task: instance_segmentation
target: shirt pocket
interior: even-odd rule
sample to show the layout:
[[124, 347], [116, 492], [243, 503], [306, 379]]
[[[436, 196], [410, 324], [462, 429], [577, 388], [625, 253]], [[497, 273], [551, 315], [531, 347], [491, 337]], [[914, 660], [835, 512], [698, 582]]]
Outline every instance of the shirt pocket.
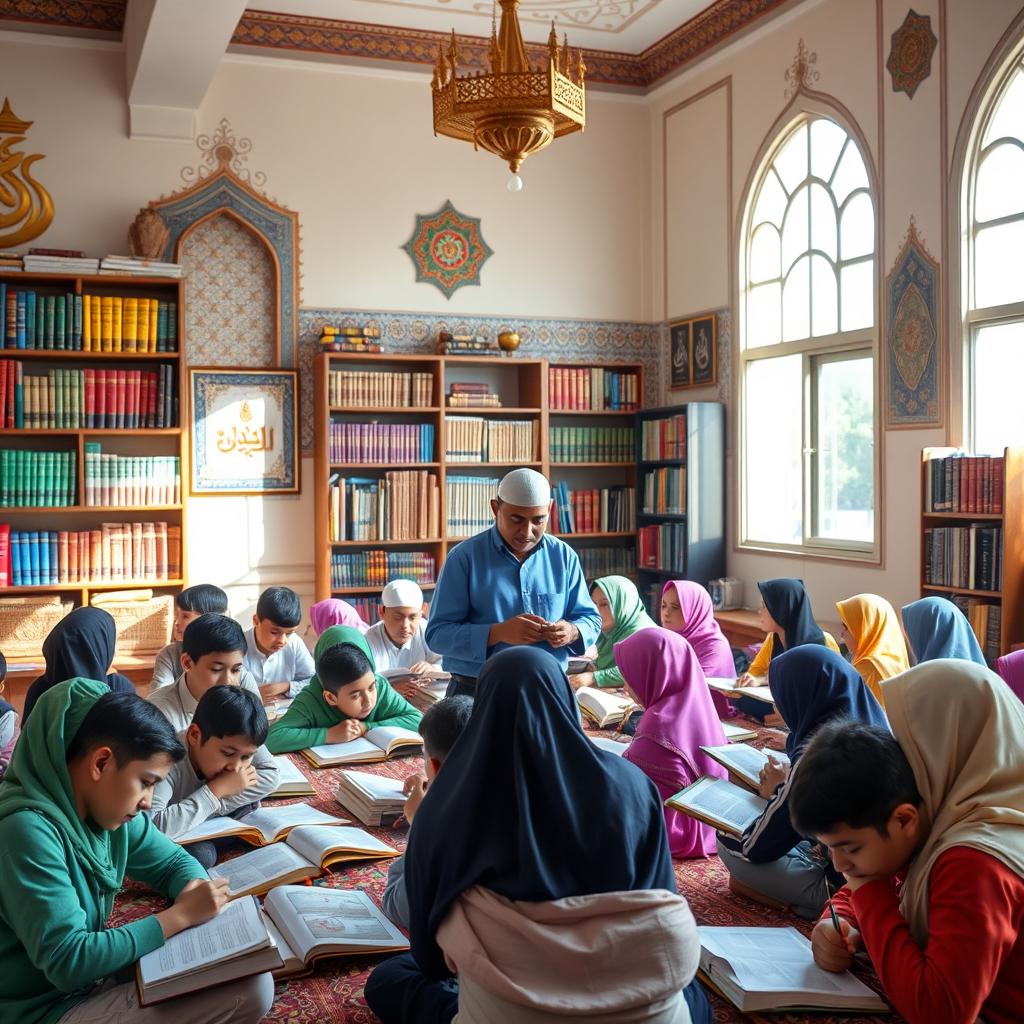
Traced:
[[533, 593], [530, 598], [530, 605], [533, 613], [540, 616], [549, 621], [561, 619], [563, 602], [562, 595], [555, 593]]

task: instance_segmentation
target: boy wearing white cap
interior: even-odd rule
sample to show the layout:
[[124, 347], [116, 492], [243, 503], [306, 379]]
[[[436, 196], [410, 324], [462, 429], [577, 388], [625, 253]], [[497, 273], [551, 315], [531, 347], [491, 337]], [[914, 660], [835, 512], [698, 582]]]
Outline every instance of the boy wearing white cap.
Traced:
[[[379, 612], [380, 620], [366, 632], [365, 638], [374, 656], [377, 671], [389, 679], [407, 673], [421, 675], [436, 671], [442, 657], [430, 650], [425, 639], [424, 600], [422, 591], [418, 584], [409, 579], [395, 579], [383, 588]], [[397, 678], [393, 685], [404, 697], [416, 692], [417, 686], [412, 680]]]

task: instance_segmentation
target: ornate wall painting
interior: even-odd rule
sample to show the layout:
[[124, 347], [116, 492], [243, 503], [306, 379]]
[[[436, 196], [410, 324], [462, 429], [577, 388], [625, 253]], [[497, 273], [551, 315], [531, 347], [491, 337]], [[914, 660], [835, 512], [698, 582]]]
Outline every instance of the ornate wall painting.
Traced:
[[26, 141], [28, 131], [34, 122], [21, 120], [12, 111], [9, 101], [6, 97], [0, 115], [0, 249], [13, 247], [35, 239], [46, 231], [53, 219], [54, 209], [52, 198], [46, 188], [33, 177], [30, 169], [34, 163], [44, 158], [43, 154], [27, 154], [12, 147]]
[[930, 16], [918, 14], [910, 8], [903, 23], [892, 35], [890, 52], [886, 64], [891, 77], [893, 92], [905, 92], [911, 100], [918, 87], [931, 74], [931, 60], [937, 44], [937, 38], [931, 28]]
[[402, 247], [408, 254], [416, 270], [416, 282], [429, 282], [442, 291], [448, 300], [463, 285], [480, 285], [480, 270], [493, 252], [483, 239], [480, 230], [480, 219], [462, 215], [448, 199], [438, 212], [427, 215], [417, 215], [415, 227], [411, 237]]

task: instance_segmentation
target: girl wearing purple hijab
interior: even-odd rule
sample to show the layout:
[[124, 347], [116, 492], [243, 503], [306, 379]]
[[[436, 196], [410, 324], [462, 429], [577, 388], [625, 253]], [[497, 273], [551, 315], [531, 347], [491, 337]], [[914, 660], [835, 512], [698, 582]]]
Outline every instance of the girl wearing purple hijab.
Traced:
[[998, 658], [995, 663], [996, 671], [1020, 700], [1024, 703], [1024, 650], [1018, 650]]
[[[677, 634], [658, 626], [640, 631], [615, 645], [614, 654], [628, 692], [644, 709], [633, 740], [623, 756], [643, 770], [655, 784], [663, 801], [703, 776], [726, 778], [726, 769], [699, 750], [701, 745], [718, 746], [726, 742], [703, 672], [691, 645]], [[714, 829], [666, 806], [664, 812], [671, 853], [674, 858], [704, 857], [716, 851]]]
[[317, 638], [330, 626], [349, 626], [357, 629], [364, 635], [369, 627], [351, 604], [339, 599], [331, 598], [316, 603], [310, 607], [310, 621]]

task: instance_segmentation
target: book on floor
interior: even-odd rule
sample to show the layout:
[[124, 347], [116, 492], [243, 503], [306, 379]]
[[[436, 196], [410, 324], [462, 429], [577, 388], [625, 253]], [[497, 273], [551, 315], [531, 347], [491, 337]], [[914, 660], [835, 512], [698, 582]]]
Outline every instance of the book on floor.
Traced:
[[889, 1009], [883, 1000], [849, 972], [834, 973], [823, 970], [814, 963], [810, 941], [793, 927], [716, 927], [700, 926], [699, 931], [701, 943], [700, 972], [711, 985], [743, 1012], [824, 1010], [884, 1012]]
[[721, 778], [703, 777], [666, 800], [667, 805], [718, 829], [736, 836], [741, 836], [752, 823], [756, 821], [767, 805], [767, 801], [746, 789]]
[[315, 796], [315, 791], [312, 785], [299, 768], [288, 755], [276, 755], [275, 760], [279, 770], [279, 780], [277, 788], [264, 799], [288, 798], [299, 796]]
[[600, 729], [618, 724], [635, 710], [639, 710], [638, 705], [620, 692], [614, 692], [593, 687], [580, 687], [576, 692], [576, 699], [584, 716]]
[[173, 935], [159, 948], [141, 957], [136, 966], [136, 980], [140, 1004], [146, 1006], [182, 995], [268, 971], [282, 970], [284, 959], [265, 925], [257, 902], [252, 896], [226, 903], [217, 916], [206, 922]]
[[761, 769], [768, 763], [768, 753], [777, 761], [788, 763], [789, 759], [785, 752], [773, 750], [769, 752], [763, 751], [744, 743], [734, 743], [721, 746], [701, 746], [700, 749], [728, 769], [730, 773], [755, 790], [759, 790]]
[[422, 747], [422, 738], [417, 732], [397, 726], [388, 726], [370, 729], [364, 737], [342, 743], [326, 744], [304, 749], [301, 753], [315, 768], [329, 767], [343, 764], [370, 763], [387, 760], [399, 753], [413, 753]]
[[631, 744], [628, 738], [624, 741], [617, 740], [612, 738], [590, 735], [590, 738], [594, 745], [617, 756], [622, 756]]
[[451, 678], [451, 674], [438, 668], [433, 668], [426, 672], [415, 673], [406, 668], [393, 668], [391, 669], [380, 670], [380, 674], [384, 676], [389, 682], [404, 682], [412, 680], [423, 680], [431, 682], [448, 682]]
[[293, 828], [304, 825], [327, 825], [334, 826], [351, 824], [348, 820], [332, 816], [302, 803], [275, 807], [262, 807], [239, 819], [218, 816], [210, 818], [174, 839], [181, 845], [218, 838], [236, 837], [256, 846], [268, 845], [282, 840]]
[[745, 726], [724, 721], [721, 723], [726, 739], [730, 742], [737, 742], [747, 740], [756, 739], [758, 735], [756, 731]]
[[366, 894], [360, 891], [289, 885], [275, 887], [266, 896], [263, 909], [284, 966], [274, 970], [275, 978], [292, 977], [311, 972], [319, 959], [330, 957], [402, 952], [409, 949], [408, 941]]
[[423, 683], [418, 685], [408, 700], [416, 706], [425, 708], [437, 703], [446, 697], [449, 684], [449, 680], [437, 680]]
[[335, 799], [364, 824], [376, 826], [393, 824], [403, 813], [406, 796], [403, 787], [403, 781], [358, 771], [342, 771], [340, 775]]
[[707, 677], [708, 688], [733, 698], [748, 696], [774, 706], [774, 700], [766, 680], [763, 684], [739, 687], [736, 679], [727, 678]]
[[294, 827], [283, 842], [259, 848], [211, 868], [208, 875], [212, 878], [227, 878], [229, 882], [229, 896], [261, 895], [278, 885], [300, 882], [305, 879], [318, 877], [335, 864], [398, 856], [398, 851], [358, 828], [314, 825]]

